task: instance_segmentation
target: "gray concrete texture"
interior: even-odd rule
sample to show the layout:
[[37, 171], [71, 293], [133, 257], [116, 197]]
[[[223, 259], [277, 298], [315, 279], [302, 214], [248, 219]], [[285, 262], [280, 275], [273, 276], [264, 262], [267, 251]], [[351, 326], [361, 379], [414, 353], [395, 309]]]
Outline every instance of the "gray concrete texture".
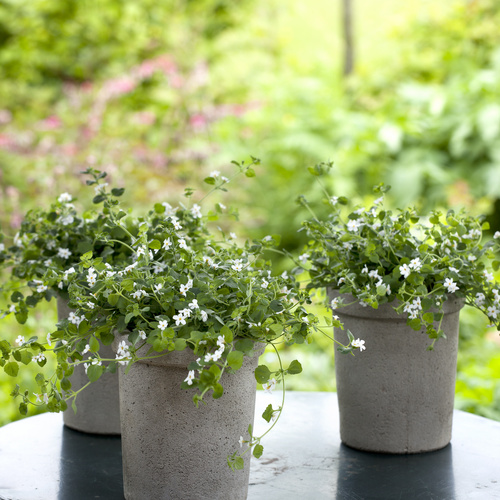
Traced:
[[[76, 400], [77, 412], [75, 413], [70, 405], [63, 415], [64, 424], [73, 429], [87, 433], [109, 435], [119, 435], [121, 431], [119, 408], [119, 393], [118, 374], [105, 373], [96, 381], [79, 393]], [[83, 364], [75, 366], [75, 371], [71, 377], [72, 389], [77, 390], [83, 387], [88, 381]], [[57, 302], [58, 316], [59, 321], [68, 317], [71, 311], [66, 300], [59, 298]], [[115, 354], [111, 346], [105, 346], [101, 345], [99, 353], [102, 358], [115, 358]]]
[[[441, 326], [447, 338], [438, 340], [433, 351], [426, 349], [432, 342], [423, 330], [415, 331], [406, 325], [407, 314], [398, 315], [390, 304], [384, 304], [377, 310], [357, 304], [339, 308], [334, 312], [344, 324], [345, 330], [335, 328], [335, 339], [345, 344], [349, 343], [346, 331], [350, 330], [355, 337], [365, 340], [366, 351], [356, 350], [354, 356], [338, 352], [335, 346], [335, 364], [340, 417], [340, 428], [341, 440], [347, 445], [357, 449], [376, 452], [403, 454], [418, 453], [440, 449], [447, 445], [451, 438], [458, 343], [459, 315], [464, 300], [449, 298], [444, 305], [444, 316]], [[329, 299], [339, 296], [337, 291], [328, 290]], [[346, 304], [355, 299], [351, 296], [343, 296]]]
[[183, 390], [179, 387], [188, 374], [187, 365], [196, 359], [192, 351], [171, 352], [159, 358], [136, 362], [127, 374], [120, 368], [120, 398], [122, 421], [122, 449], [125, 499], [130, 500], [154, 499], [191, 500], [242, 500], [247, 498], [250, 463], [249, 452], [245, 456], [245, 468], [234, 472], [227, 466], [227, 456], [240, 449], [238, 442], [241, 435], [248, 439], [247, 431], [249, 424], [253, 424], [256, 392], [254, 373], [262, 349], [252, 358], [246, 358], [242, 368], [234, 373], [224, 373], [221, 382], [224, 388], [224, 395], [215, 401], [209, 392], [205, 397], [206, 404], [201, 403], [197, 409], [192, 401], [195, 390]]

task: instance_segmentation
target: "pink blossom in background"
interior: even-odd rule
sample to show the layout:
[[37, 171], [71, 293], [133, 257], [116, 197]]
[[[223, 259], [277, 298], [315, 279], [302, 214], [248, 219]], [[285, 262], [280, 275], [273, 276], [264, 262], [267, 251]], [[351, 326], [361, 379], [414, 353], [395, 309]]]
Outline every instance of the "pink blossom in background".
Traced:
[[125, 94], [129, 93], [135, 89], [137, 85], [137, 81], [129, 76], [123, 76], [106, 81], [102, 89], [102, 93], [105, 98], [111, 98]]
[[0, 125], [4, 125], [10, 123], [12, 119], [12, 114], [9, 110], [5, 109], [1, 109], [3, 110], [0, 110]]
[[6, 149], [13, 145], [13, 141], [12, 140], [8, 135], [4, 134], [0, 134], [0, 148], [4, 148]]
[[189, 120], [189, 124], [191, 125], [194, 130], [199, 130], [203, 129], [207, 126], [208, 122], [207, 118], [202, 114], [198, 113], [191, 116]]
[[59, 117], [55, 115], [51, 115], [45, 119], [40, 122], [40, 125], [43, 130], [54, 130], [60, 128], [62, 124], [62, 122]]

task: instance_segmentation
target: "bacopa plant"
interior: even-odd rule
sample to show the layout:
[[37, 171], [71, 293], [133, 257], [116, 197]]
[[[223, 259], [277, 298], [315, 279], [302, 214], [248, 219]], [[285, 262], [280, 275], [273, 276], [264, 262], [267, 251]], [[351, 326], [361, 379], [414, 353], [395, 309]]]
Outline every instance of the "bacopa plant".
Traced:
[[[349, 294], [361, 305], [374, 308], [390, 302], [398, 313], [406, 315], [408, 324], [415, 330], [425, 329], [432, 342], [429, 348], [445, 334], [439, 327], [443, 314], [443, 304], [450, 297], [462, 298], [465, 303], [480, 310], [500, 329], [500, 288], [493, 275], [500, 265], [498, 257], [500, 233], [496, 232], [492, 240], [482, 232], [490, 228], [484, 216], [475, 217], [464, 212], [449, 211], [445, 214], [435, 210], [428, 215], [419, 214], [414, 208], [394, 211], [384, 209], [384, 193], [389, 190], [389, 186], [379, 185], [373, 189], [376, 197], [370, 207], [359, 206], [349, 208], [349, 200], [344, 197], [331, 196], [325, 189], [325, 201], [330, 207], [330, 213], [324, 220], [316, 217], [313, 209], [303, 196], [297, 200], [310, 211], [312, 217], [302, 224], [310, 240], [304, 252], [298, 259], [298, 264], [309, 272], [311, 279], [308, 285], [310, 289], [328, 287], [338, 291], [340, 295], [328, 304], [333, 309], [346, 305], [342, 296]], [[331, 164], [323, 163], [309, 169], [321, 181], [321, 176], [327, 174]]]
[[[22, 366], [36, 364], [41, 370], [35, 377], [39, 390], [35, 395], [17, 385], [12, 396], [21, 398], [20, 411], [26, 414], [30, 405], [45, 405], [49, 411], [65, 411], [69, 403], [76, 409], [81, 389], [73, 390], [71, 380], [75, 367], [83, 364], [90, 384], [107, 372], [115, 372], [120, 365], [126, 366], [125, 372], [137, 361], [178, 351], [191, 350], [197, 359], [186, 367], [185, 377], [178, 382], [182, 388], [193, 390], [193, 401], [197, 406], [208, 393], [214, 398], [223, 397], [222, 374], [240, 369], [245, 357], [253, 357], [266, 346], [272, 346], [279, 360], [279, 369], [272, 370], [262, 363], [255, 371], [255, 380], [270, 392], [281, 381], [283, 388], [283, 401], [277, 408], [269, 404], [262, 417], [272, 424], [265, 434], [275, 425], [283, 409], [286, 376], [301, 373], [302, 367], [296, 359], [285, 368], [281, 361], [278, 344], [302, 344], [311, 342], [311, 330], [318, 320], [303, 307], [310, 302], [309, 293], [288, 273], [274, 274], [265, 252], [279, 244], [279, 236], [268, 236], [260, 240], [238, 245], [233, 234], [226, 235], [222, 230], [209, 231], [207, 221], [216, 219], [227, 210], [220, 202], [206, 215], [199, 204], [193, 201], [193, 190], [186, 190], [187, 204], [173, 207], [167, 203], [158, 203], [142, 216], [132, 216], [123, 209], [119, 197], [124, 190], [108, 190], [101, 172], [88, 170], [95, 193], [94, 201], [102, 210], [90, 216], [78, 216], [72, 204], [72, 196], [65, 192], [48, 211], [30, 212], [15, 242], [4, 250], [7, 255], [5, 262], [15, 263], [12, 272], [14, 281], [23, 280], [29, 292], [28, 296], [16, 291], [11, 295], [12, 302], [5, 314], [15, 313], [19, 322], [25, 321], [28, 307], [34, 306], [41, 300], [57, 296], [67, 300], [71, 311], [45, 339], [17, 337], [13, 345], [6, 339], [0, 340], [0, 365], [8, 375], [17, 376]], [[232, 469], [243, 468], [243, 455], [251, 451], [257, 458], [263, 453], [262, 436], [254, 436], [251, 425], [235, 445], [236, 450], [227, 460]], [[204, 180], [215, 190], [224, 190], [229, 180], [215, 170]], [[115, 342], [117, 357], [110, 359], [100, 355], [101, 346]], [[257, 159], [248, 164], [237, 164], [238, 172], [252, 177]], [[46, 373], [43, 369], [49, 356], [56, 360], [55, 373]]]

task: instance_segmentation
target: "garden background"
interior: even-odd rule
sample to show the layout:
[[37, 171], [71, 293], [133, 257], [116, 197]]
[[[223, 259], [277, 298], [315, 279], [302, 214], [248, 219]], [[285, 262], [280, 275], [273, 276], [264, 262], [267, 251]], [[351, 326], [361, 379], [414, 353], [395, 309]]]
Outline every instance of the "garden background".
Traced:
[[[225, 225], [241, 239], [281, 233], [283, 248], [299, 256], [304, 240], [297, 230], [306, 215], [294, 200], [302, 193], [321, 209], [321, 194], [307, 168], [322, 160], [335, 161], [327, 183], [332, 195], [345, 195], [360, 203], [372, 201], [372, 186], [381, 182], [392, 185], [386, 204], [395, 209], [411, 204], [426, 210], [464, 207], [475, 214], [488, 213], [492, 233], [500, 229], [500, 4], [494, 0], [409, 0], [403, 3], [396, 0], [308, 0], [133, 0], [0, 0], [0, 224], [7, 240], [13, 237], [25, 212], [37, 206], [48, 206], [61, 192], [72, 192], [80, 206], [90, 207], [92, 196], [79, 173], [88, 166], [107, 171], [112, 185], [126, 188], [124, 202], [138, 212], [156, 202], [178, 203], [186, 186], [195, 187], [201, 199], [204, 179], [212, 169], [231, 173], [231, 160], [262, 159], [255, 178], [235, 180], [223, 200], [226, 205], [238, 199], [240, 221]], [[456, 407], [500, 421], [500, 338], [481, 315], [465, 309], [461, 316], [459, 365], [456, 392]], [[288, 383], [291, 390], [335, 390], [332, 344], [318, 335], [312, 348], [283, 353], [284, 359], [298, 357], [305, 370]], [[2, 335], [46, 336], [56, 321], [55, 302], [39, 308], [22, 327], [10, 316], [1, 320]], [[0, 426], [21, 416], [9, 393], [14, 383], [3, 372], [0, 376]], [[351, 5], [354, 58], [353, 72], [345, 69], [345, 5]], [[5, 310], [10, 294], [5, 291], [0, 308]], [[287, 260], [276, 260], [279, 269], [287, 268]], [[35, 378], [25, 372], [24, 384]]]

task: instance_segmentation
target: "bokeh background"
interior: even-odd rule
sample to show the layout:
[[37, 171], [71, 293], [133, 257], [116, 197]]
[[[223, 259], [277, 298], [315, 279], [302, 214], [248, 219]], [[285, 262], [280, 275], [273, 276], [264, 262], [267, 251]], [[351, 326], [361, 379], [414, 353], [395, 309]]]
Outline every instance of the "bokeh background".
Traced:
[[[318, 161], [333, 160], [335, 164], [327, 183], [332, 194], [348, 196], [360, 203], [380, 181], [393, 186], [386, 203], [393, 208], [414, 205], [423, 210], [464, 207], [476, 214], [487, 213], [493, 231], [500, 230], [500, 3], [495, 0], [377, 0], [137, 0], [0, 0], [0, 223], [5, 236], [13, 237], [26, 211], [36, 206], [46, 206], [63, 191], [73, 193], [81, 207], [91, 206], [92, 193], [85, 188], [80, 174], [88, 165], [108, 172], [112, 185], [126, 188], [124, 203], [138, 214], [153, 202], [177, 202], [188, 185], [203, 191], [201, 180], [214, 169], [231, 174], [230, 161], [259, 157], [262, 162], [255, 178], [234, 181], [225, 201], [239, 201], [240, 219], [232, 228], [240, 240], [279, 233], [285, 249], [299, 253], [304, 242], [297, 230], [305, 215], [293, 200], [301, 193], [320, 206], [321, 193], [306, 169]], [[481, 315], [465, 309], [462, 314], [456, 407], [500, 421], [500, 339]], [[305, 371], [289, 380], [289, 388], [301, 390], [334, 390], [333, 346], [319, 335], [308, 349], [283, 351], [284, 358], [299, 358]], [[55, 304], [45, 304], [22, 327], [9, 317], [0, 322], [1, 336], [45, 335], [56, 322]], [[0, 426], [20, 417], [9, 393], [14, 381], [0, 374]], [[278, 268], [286, 268], [287, 261], [276, 260]]]

